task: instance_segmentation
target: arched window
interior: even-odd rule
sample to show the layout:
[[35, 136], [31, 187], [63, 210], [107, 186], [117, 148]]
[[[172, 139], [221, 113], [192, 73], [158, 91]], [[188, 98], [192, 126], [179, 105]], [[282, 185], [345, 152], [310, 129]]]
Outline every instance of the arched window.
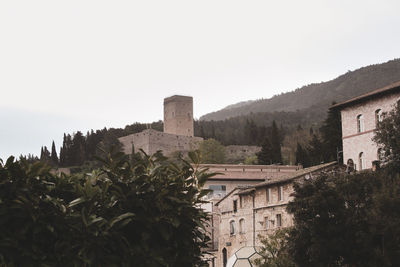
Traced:
[[377, 157], [379, 161], [384, 161], [385, 155], [385, 153], [383, 149], [381, 148], [380, 147], [377, 151]]
[[365, 157], [363, 152], [362, 151], [359, 155], [359, 170], [362, 170], [366, 168], [365, 163]]
[[375, 121], [376, 125], [383, 120], [383, 113], [381, 109], [377, 109], [375, 112]]
[[359, 133], [364, 131], [364, 119], [362, 114], [361, 114], [357, 116], [357, 132], [359, 132]]
[[230, 235], [234, 235], [236, 230], [235, 227], [236, 229], [235, 225], [235, 221], [231, 220], [233, 221], [230, 221]]
[[240, 219], [239, 222], [239, 227], [240, 233], [245, 233], [245, 221], [244, 219]]

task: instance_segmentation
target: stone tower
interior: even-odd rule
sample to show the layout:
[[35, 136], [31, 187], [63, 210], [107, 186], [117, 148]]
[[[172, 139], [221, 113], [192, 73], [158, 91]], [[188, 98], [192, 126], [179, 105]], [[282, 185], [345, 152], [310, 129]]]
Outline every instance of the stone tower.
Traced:
[[171, 134], [187, 136], [194, 136], [193, 110], [193, 98], [188, 96], [175, 95], [164, 99], [164, 132]]

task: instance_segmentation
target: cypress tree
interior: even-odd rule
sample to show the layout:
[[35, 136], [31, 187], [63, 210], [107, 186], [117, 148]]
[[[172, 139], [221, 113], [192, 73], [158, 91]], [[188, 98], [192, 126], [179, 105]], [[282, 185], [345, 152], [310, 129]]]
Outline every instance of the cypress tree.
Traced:
[[51, 161], [54, 166], [58, 166], [59, 162], [59, 161], [56, 150], [54, 141], [54, 139], [52, 143], [51, 156]]
[[309, 149], [308, 147], [310, 162], [311, 165], [318, 165], [324, 162], [323, 144], [318, 137], [318, 136], [314, 134], [309, 144]]
[[[329, 109], [328, 115], [320, 129], [323, 145], [323, 157], [325, 161], [330, 161], [337, 160], [337, 151], [342, 151], [342, 135], [341, 118], [340, 111], [335, 109]], [[333, 105], [336, 103], [334, 102], [331, 104]]]
[[282, 163], [281, 144], [281, 137], [275, 121], [274, 120], [272, 124], [271, 135], [271, 147], [272, 159], [272, 163]]
[[308, 167], [310, 166], [309, 157], [307, 151], [298, 143], [297, 142], [296, 157], [296, 164], [300, 164], [304, 167]]
[[266, 165], [274, 163], [273, 161], [273, 157], [272, 153], [273, 153], [271, 144], [268, 138], [265, 138], [265, 139], [261, 147], [261, 151], [256, 154], [258, 161], [259, 164]]
[[44, 162], [50, 162], [51, 160], [50, 153], [47, 148], [46, 146], [45, 146], [41, 148], [41, 153], [40, 160]]

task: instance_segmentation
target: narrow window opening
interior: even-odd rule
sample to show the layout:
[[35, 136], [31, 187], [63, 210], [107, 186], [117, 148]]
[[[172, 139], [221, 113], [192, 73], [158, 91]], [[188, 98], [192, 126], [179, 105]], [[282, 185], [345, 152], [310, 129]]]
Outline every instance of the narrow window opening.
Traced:
[[235, 226], [235, 221], [230, 221], [230, 235], [234, 235], [235, 233], [235, 229], [236, 231]]
[[361, 114], [357, 116], [357, 132], [359, 133], [364, 132], [364, 119], [362, 114]]
[[359, 155], [359, 170], [362, 170], [366, 168], [365, 161], [364, 153], [362, 151]]
[[276, 221], [277, 221], [276, 225], [277, 227], [281, 227], [282, 225], [282, 218], [281, 214], [277, 214], [276, 217]]

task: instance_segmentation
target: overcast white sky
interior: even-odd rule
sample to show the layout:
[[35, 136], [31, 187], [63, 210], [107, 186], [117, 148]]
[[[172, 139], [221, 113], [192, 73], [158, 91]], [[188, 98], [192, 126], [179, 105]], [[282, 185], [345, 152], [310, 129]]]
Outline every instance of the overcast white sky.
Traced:
[[123, 127], [134, 122], [149, 122], [162, 119], [162, 99], [175, 93], [194, 96], [194, 113], [197, 117], [240, 101], [269, 97], [279, 93], [293, 90], [306, 84], [330, 80], [343, 73], [367, 65], [384, 62], [400, 56], [400, 1], [370, 0], [258, 1], [181, 0], [112, 1], [0, 0], [0, 158], [27, 153], [39, 154], [41, 145], [51, 146], [51, 141], [55, 139], [57, 147], [62, 146], [62, 133], [109, 127]]

